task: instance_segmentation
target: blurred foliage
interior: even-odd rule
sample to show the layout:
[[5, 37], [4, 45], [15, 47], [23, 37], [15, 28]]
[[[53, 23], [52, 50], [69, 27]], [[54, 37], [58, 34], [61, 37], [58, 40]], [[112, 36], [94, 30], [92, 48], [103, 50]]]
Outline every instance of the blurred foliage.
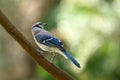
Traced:
[[[120, 22], [120, 0], [51, 0], [54, 2], [53, 3], [47, 11], [42, 17], [42, 21], [48, 23], [48, 27], [46, 27], [47, 30], [51, 30], [55, 35], [57, 35], [64, 41], [66, 49], [79, 61], [81, 65], [80, 69], [76, 68], [69, 60], [66, 60], [62, 57], [58, 55], [56, 59], [55, 64], [56, 65], [71, 75], [76, 79], [74, 80], [120, 80], [120, 63], [119, 65], [120, 57]], [[35, 70], [35, 72], [30, 80], [40, 80], [38, 79], [47, 80], [55, 80], [54, 78], [40, 67], [36, 65]], [[3, 59], [3, 50], [2, 50], [4, 45], [3, 40], [6, 39], [1, 34], [0, 37], [0, 70], [3, 70], [3, 65], [8, 65], [6, 60]], [[0, 9], [8, 10], [7, 9], [10, 5], [8, 0], [1, 0], [0, 2], [1, 6], [4, 6]], [[20, 0], [13, 0], [18, 4], [19, 4]], [[14, 8], [15, 10], [15, 6], [11, 6], [12, 8], [8, 12]], [[0, 30], [0, 34], [4, 32]], [[21, 3], [24, 2], [23, 0]], [[11, 17], [13, 16], [8, 15]], [[46, 0], [46, 4], [47, 2], [47, 0]]]

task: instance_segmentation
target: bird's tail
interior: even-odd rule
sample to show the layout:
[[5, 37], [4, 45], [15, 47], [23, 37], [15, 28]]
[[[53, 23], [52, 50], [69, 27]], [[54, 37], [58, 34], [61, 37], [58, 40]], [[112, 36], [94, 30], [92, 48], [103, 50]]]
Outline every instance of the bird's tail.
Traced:
[[80, 68], [80, 64], [76, 61], [78, 60], [76, 60], [66, 51], [62, 51], [67, 57], [68, 58], [78, 67]]

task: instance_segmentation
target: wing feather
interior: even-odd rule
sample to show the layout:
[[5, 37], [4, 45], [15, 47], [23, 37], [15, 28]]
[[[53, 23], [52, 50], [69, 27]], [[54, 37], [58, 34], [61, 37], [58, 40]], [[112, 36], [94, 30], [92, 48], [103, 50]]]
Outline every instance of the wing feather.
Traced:
[[63, 43], [58, 39], [51, 34], [50, 33], [46, 35], [47, 34], [41, 33], [43, 34], [38, 33], [40, 34], [35, 35], [35, 37], [38, 42], [43, 44], [47, 46], [56, 47], [61, 50], [64, 50], [63, 45]]

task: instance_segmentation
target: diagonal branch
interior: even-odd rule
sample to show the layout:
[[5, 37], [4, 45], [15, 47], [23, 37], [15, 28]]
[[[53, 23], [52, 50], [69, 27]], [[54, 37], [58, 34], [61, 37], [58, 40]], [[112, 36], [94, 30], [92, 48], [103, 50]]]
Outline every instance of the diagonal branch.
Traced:
[[48, 72], [52, 75], [58, 80], [74, 80], [70, 77], [72, 76], [70, 76], [66, 73], [58, 68], [48, 61], [41, 55], [39, 53], [31, 44], [23, 35], [23, 34], [19, 32], [16, 28], [8, 19], [2, 12], [0, 9], [0, 23], [9, 34], [23, 47], [34, 60]]

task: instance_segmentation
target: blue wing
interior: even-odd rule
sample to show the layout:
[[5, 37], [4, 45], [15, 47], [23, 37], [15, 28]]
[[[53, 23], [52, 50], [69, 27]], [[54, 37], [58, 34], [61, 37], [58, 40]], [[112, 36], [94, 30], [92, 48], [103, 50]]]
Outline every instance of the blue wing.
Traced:
[[[62, 48], [63, 44], [61, 41], [54, 37], [50, 37], [50, 38], [43, 41], [44, 44], [49, 43], [59, 46], [61, 46]], [[48, 44], [48, 46], [49, 46], [49, 45]]]
[[52, 35], [51, 34], [47, 34], [41, 33], [43, 34], [39, 34], [35, 35], [35, 37], [38, 42], [43, 44], [47, 46], [56, 47], [61, 50], [64, 50], [63, 45], [63, 43], [58, 39]]

